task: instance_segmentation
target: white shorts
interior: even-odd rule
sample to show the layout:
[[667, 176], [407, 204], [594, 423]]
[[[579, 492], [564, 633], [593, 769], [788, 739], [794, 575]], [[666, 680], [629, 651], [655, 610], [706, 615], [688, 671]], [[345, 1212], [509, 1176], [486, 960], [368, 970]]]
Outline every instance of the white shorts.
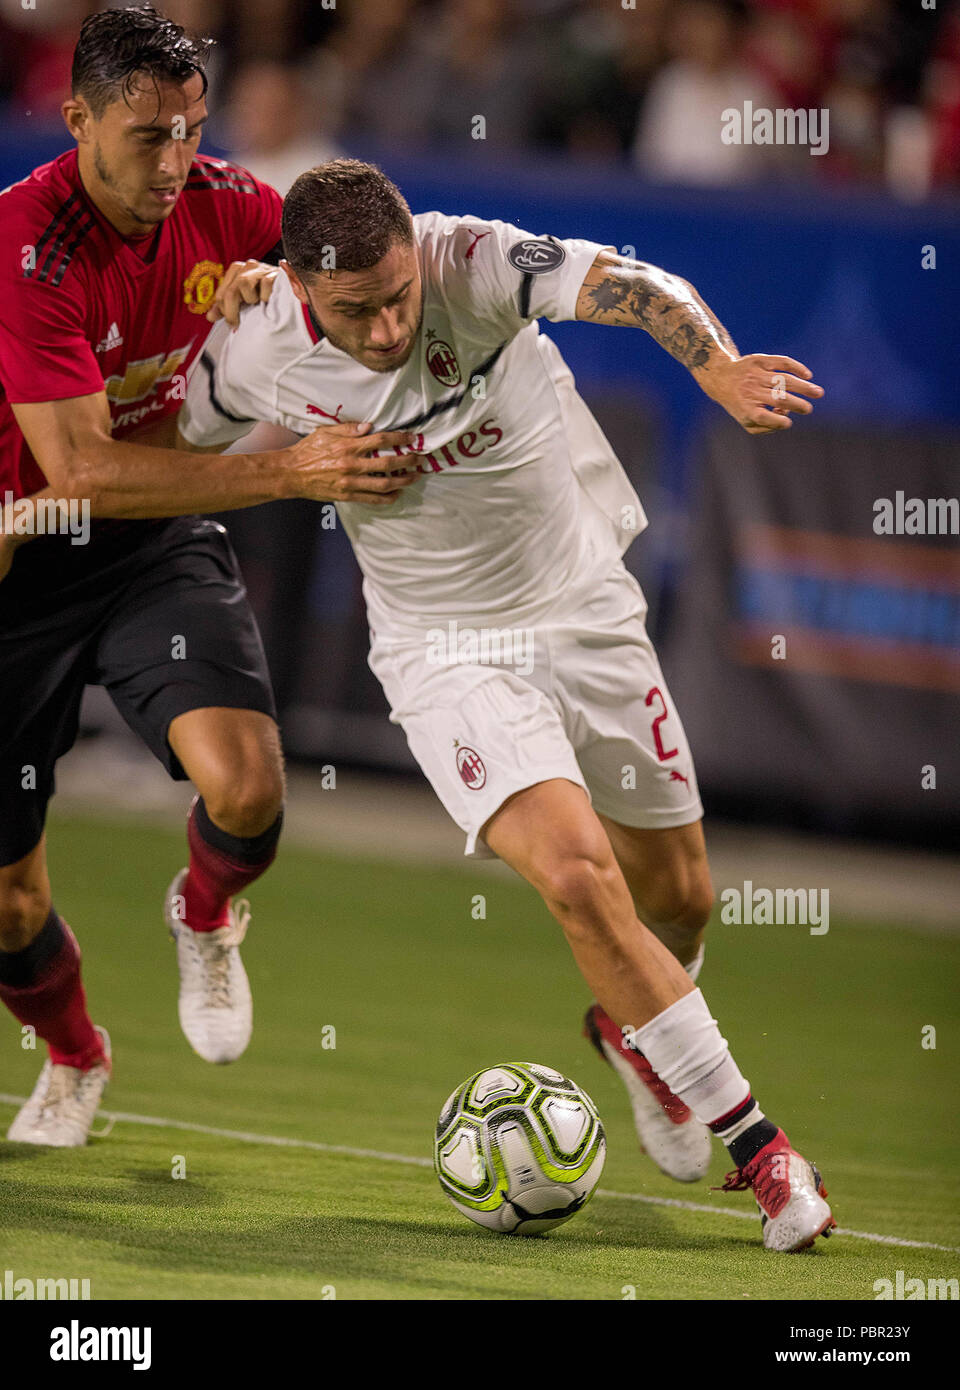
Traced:
[[668, 828], [696, 822], [703, 814], [688, 743], [645, 627], [646, 603], [637, 581], [619, 563], [588, 600], [569, 612], [552, 612], [533, 629], [477, 629], [440, 623], [422, 638], [374, 636], [369, 661], [390, 702], [392, 722], [401, 724], [412, 752], [448, 812], [467, 835], [466, 856], [494, 857], [478, 834], [509, 796], [546, 779], [563, 778], [585, 788], [596, 812], [631, 828]]

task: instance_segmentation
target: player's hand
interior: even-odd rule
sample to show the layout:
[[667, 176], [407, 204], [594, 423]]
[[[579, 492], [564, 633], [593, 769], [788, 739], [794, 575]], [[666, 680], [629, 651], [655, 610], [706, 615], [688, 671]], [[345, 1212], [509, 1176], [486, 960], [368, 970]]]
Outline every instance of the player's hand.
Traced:
[[371, 423], [340, 422], [327, 426], [322, 426], [284, 451], [289, 457], [291, 495], [319, 501], [356, 502], [385, 506], [396, 501], [402, 491], [421, 476], [416, 467], [420, 456], [414, 453], [376, 457], [376, 452], [422, 447], [422, 437], [408, 430], [372, 432]]
[[223, 317], [234, 330], [239, 326], [240, 309], [244, 306], [269, 301], [275, 279], [280, 273], [278, 268], [252, 259], [232, 262], [220, 281], [212, 304], [206, 315], [207, 321], [213, 323]]
[[752, 354], [737, 359], [715, 356], [707, 366], [698, 369], [693, 373], [701, 388], [750, 434], [761, 434], [791, 428], [789, 413], [810, 414], [813, 409], [812, 399], [823, 397], [823, 388], [813, 383], [811, 370], [797, 360], [779, 355]]

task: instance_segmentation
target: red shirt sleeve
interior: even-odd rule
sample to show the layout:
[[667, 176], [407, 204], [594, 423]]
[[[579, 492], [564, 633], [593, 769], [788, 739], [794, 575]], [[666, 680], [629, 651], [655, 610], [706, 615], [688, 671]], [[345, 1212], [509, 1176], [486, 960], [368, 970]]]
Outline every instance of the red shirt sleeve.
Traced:
[[85, 305], [75, 280], [70, 284], [54, 287], [34, 280], [21, 272], [0, 281], [0, 381], [9, 402], [28, 403], [64, 399], [97, 393], [104, 389], [103, 378], [85, 331]]

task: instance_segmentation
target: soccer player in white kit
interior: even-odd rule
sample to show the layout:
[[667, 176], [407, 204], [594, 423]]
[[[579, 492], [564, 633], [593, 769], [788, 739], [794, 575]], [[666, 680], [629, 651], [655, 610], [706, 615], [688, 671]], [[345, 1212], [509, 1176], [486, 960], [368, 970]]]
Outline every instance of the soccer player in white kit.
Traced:
[[239, 330], [215, 329], [191, 378], [179, 423], [181, 447], [221, 448], [264, 420], [304, 435], [316, 428], [408, 430], [412, 445], [383, 458], [398, 491], [337, 505], [361, 567], [371, 635], [370, 663], [417, 760], [466, 838], [467, 855], [501, 857], [535, 886], [561, 926], [594, 997], [585, 1030], [628, 1087], [641, 1144], [664, 1171], [684, 1182], [702, 1178], [709, 1164], [711, 1131], [725, 1143], [736, 1166], [725, 1188], [754, 1190], [767, 1247], [788, 1252], [808, 1246], [834, 1224], [818, 1173], [759, 1109], [695, 983], [713, 897], [701, 826], [702, 809], [688, 744], [644, 625], [646, 604], [621, 555], [645, 523], [642, 507], [553, 343], [538, 330], [537, 318], [642, 326], [693, 372], [701, 387], [752, 433], [784, 429], [822, 393], [802, 364], [784, 356], [742, 356], [688, 282], [592, 242], [535, 236], [508, 223], [432, 213], [413, 216], [398, 189], [372, 165], [338, 159], [300, 175], [284, 201], [284, 267], [268, 302], [243, 311]]

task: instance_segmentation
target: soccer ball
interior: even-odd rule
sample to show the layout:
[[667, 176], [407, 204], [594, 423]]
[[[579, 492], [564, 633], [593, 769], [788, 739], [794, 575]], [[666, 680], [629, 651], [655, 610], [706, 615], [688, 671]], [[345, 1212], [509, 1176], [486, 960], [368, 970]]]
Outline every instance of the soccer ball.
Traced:
[[544, 1065], [507, 1063], [479, 1071], [453, 1092], [441, 1110], [436, 1129], [435, 1164], [441, 1186], [457, 1210], [477, 1223], [495, 1231], [537, 1235], [570, 1220], [591, 1198], [604, 1166], [606, 1147], [605, 1134], [594, 1103], [573, 1081]]

